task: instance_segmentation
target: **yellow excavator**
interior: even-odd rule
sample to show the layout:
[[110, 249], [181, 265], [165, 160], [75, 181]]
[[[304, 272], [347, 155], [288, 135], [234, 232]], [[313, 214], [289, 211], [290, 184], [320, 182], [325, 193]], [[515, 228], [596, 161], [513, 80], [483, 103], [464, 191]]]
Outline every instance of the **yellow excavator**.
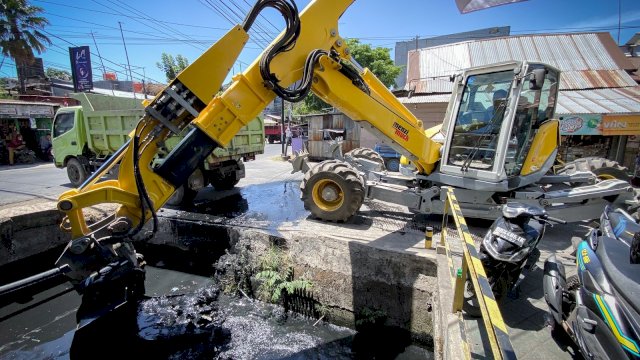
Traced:
[[[366, 197], [402, 204], [421, 212], [435, 213], [442, 212], [444, 197], [439, 188], [446, 185], [455, 187], [465, 215], [490, 218], [498, 214], [500, 204], [512, 199], [542, 205], [554, 216], [570, 220], [597, 217], [605, 203], [628, 205], [634, 202], [633, 191], [626, 182], [614, 179], [599, 181], [591, 171], [577, 171], [548, 175], [556, 156], [559, 139], [558, 121], [551, 118], [556, 106], [560, 72], [551, 66], [539, 63], [510, 62], [466, 70], [455, 78], [454, 91], [443, 126], [425, 130], [422, 123], [367, 69], [361, 68], [354, 60], [339, 30], [338, 20], [354, 0], [314, 0], [300, 13], [292, 0], [258, 0], [241, 25], [234, 27], [187, 68], [146, 106], [145, 114], [132, 133], [130, 140], [81, 186], [59, 196], [58, 209], [66, 214], [65, 226], [73, 238], [56, 263], [83, 294], [97, 299], [109, 294], [126, 292], [132, 296], [141, 294], [144, 279], [143, 262], [132, 245], [132, 240], [145, 240], [157, 230], [156, 212], [215, 148], [227, 145], [237, 132], [251, 121], [277, 96], [291, 102], [302, 100], [310, 91], [375, 133], [408, 160], [411, 171], [402, 176], [385, 174], [378, 159], [368, 149], [346, 153], [342, 160], [328, 160], [310, 169], [300, 157], [297, 161], [298, 168], [307, 170], [302, 183], [302, 199], [313, 216], [332, 221], [345, 221], [356, 212]], [[286, 28], [244, 72], [233, 76], [231, 85], [219, 95], [219, 89], [249, 38], [248, 33], [261, 11], [266, 8], [276, 9], [285, 19]], [[101, 203], [115, 203], [120, 206], [112, 215], [89, 226], [82, 210]], [[155, 159], [169, 136], [180, 133], [187, 127], [192, 128], [179, 144], [161, 161]], [[102, 180], [117, 164], [119, 168], [117, 179]], [[143, 231], [143, 224], [152, 220], [152, 232]]]

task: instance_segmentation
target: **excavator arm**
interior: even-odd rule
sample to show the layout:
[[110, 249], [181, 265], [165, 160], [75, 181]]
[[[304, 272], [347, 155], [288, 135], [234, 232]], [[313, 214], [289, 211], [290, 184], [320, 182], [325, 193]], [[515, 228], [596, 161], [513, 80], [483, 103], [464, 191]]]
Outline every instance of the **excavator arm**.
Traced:
[[[356, 68], [343, 38], [338, 33], [338, 20], [354, 0], [314, 0], [300, 14], [292, 0], [259, 0], [242, 25], [233, 28], [186, 69], [147, 105], [144, 115], [131, 135], [131, 140], [79, 188], [64, 193], [59, 197], [58, 208], [68, 216], [65, 225], [71, 232], [73, 239], [58, 261], [59, 266], [67, 265], [72, 270], [66, 274], [80, 290], [85, 291], [119, 278], [124, 278], [117, 268], [139, 269], [142, 264], [130, 241], [151, 237], [157, 227], [156, 210], [166, 202], [176, 188], [182, 184], [214, 148], [227, 145], [238, 131], [255, 117], [278, 95], [288, 101], [300, 101], [311, 91], [355, 120], [368, 122], [381, 135], [400, 145], [422, 171], [430, 172], [439, 158], [439, 145], [425, 135], [421, 122], [410, 113], [370, 71]], [[243, 73], [235, 75], [230, 86], [222, 94], [217, 94], [229, 71], [249, 38], [248, 31], [261, 10], [272, 6], [284, 16], [287, 27], [262, 54]], [[103, 203], [117, 203], [119, 207], [112, 216], [92, 225], [87, 224], [83, 209]], [[158, 167], [152, 165], [165, 139], [173, 133], [179, 133], [190, 124], [193, 128]], [[117, 165], [119, 169], [116, 180], [100, 180]], [[153, 218], [153, 232], [145, 232], [142, 225]], [[91, 290], [93, 294], [105, 293], [105, 289]]]

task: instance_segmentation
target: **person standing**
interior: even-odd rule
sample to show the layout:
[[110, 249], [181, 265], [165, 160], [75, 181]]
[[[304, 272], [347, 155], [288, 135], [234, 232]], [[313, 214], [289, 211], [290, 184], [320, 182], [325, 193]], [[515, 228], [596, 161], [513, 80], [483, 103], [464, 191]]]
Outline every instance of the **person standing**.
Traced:
[[286, 128], [285, 133], [285, 137], [286, 141], [285, 143], [286, 145], [290, 145], [291, 144], [292, 132], [289, 125]]

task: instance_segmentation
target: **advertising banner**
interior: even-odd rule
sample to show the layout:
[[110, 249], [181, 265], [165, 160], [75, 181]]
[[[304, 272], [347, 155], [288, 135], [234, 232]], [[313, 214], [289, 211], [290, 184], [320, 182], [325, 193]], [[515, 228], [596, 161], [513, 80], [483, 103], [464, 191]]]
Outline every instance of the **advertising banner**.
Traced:
[[599, 114], [573, 114], [560, 117], [560, 135], [602, 135], [601, 128], [602, 116]]
[[89, 46], [83, 46], [81, 47], [77, 47], [69, 48], [74, 89], [76, 92], [80, 92], [93, 89], [92, 72]]
[[640, 115], [604, 115], [602, 121], [602, 131], [603, 135], [640, 135]]

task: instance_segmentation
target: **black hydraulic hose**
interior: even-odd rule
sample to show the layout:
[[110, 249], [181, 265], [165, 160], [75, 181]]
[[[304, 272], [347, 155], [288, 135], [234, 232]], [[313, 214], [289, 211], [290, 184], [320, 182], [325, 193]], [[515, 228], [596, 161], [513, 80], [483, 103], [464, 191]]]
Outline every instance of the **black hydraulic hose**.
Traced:
[[139, 123], [135, 130], [133, 141], [133, 154], [134, 176], [141, 206], [141, 216], [140, 221], [135, 229], [134, 228], [127, 237], [132, 237], [136, 235], [140, 232], [146, 221], [146, 207], [151, 211], [153, 220], [153, 229], [151, 234], [143, 240], [147, 240], [154, 235], [158, 227], [158, 219], [145, 187], [140, 171], [139, 164], [139, 145], [140, 137], [138, 129]]
[[28, 287], [33, 286], [44, 281], [55, 278], [59, 276], [63, 275], [72, 269], [66, 264], [64, 265], [20, 280], [4, 285], [0, 286], [0, 296]]

